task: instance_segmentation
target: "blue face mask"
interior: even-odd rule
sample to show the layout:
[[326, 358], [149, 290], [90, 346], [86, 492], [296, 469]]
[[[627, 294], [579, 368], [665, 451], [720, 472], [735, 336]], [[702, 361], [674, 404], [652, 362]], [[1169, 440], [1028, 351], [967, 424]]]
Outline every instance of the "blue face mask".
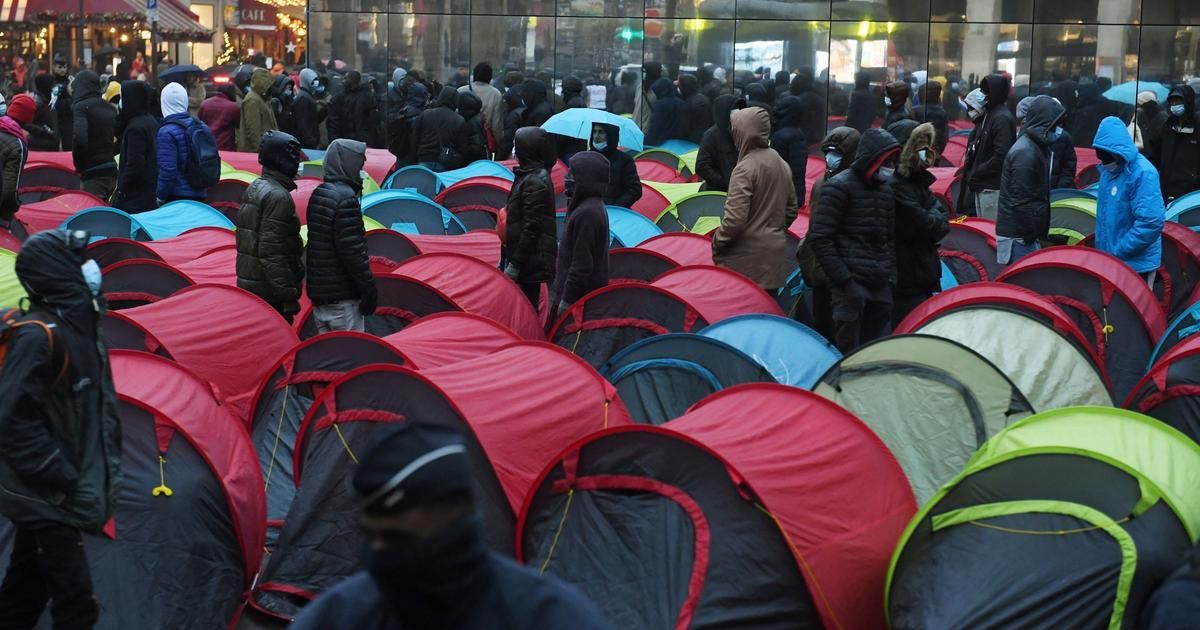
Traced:
[[838, 169], [842, 161], [842, 155], [834, 150], [825, 154], [825, 158], [828, 170]]
[[895, 172], [895, 169], [890, 167], [880, 167], [877, 172], [877, 179], [880, 181], [886, 181], [891, 180]]
[[1184, 104], [1180, 104], [1170, 106], [1170, 111], [1173, 116], [1180, 117], [1184, 116], [1186, 109]]
[[597, 142], [593, 144], [594, 150], [599, 152], [604, 150], [608, 146], [606, 142]]
[[921, 162], [928, 162], [928, 153], [926, 149], [922, 149], [918, 151], [918, 157]]
[[102, 280], [101, 270], [95, 260], [89, 260], [81, 266], [81, 272], [86, 283], [93, 296], [98, 296], [101, 290]]
[[1063, 131], [1062, 127], [1057, 127], [1046, 135], [1049, 142], [1054, 142], [1058, 140], [1062, 135]]
[[1107, 163], [1102, 166], [1111, 174], [1116, 174], [1120, 172], [1122, 168], [1122, 164], [1118, 161]]

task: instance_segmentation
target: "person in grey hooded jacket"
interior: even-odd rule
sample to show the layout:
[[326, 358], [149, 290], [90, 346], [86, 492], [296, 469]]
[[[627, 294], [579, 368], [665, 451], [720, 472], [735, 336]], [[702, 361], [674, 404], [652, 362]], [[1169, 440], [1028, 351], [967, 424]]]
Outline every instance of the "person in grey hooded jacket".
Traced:
[[300, 73], [300, 89], [295, 98], [292, 108], [293, 119], [296, 127], [295, 136], [303, 148], [318, 148], [320, 144], [320, 125], [324, 124], [327, 112], [322, 100], [325, 90], [318, 74], [310, 68], [305, 68]]
[[996, 227], [997, 243], [997, 263], [1006, 265], [1015, 262], [1023, 256], [1039, 249], [1041, 240], [1047, 239], [1050, 225], [1050, 199], [1052, 164], [1052, 146], [1060, 134], [1064, 109], [1053, 97], [1039, 96], [1030, 104], [1021, 133], [1008, 152], [1003, 162]]

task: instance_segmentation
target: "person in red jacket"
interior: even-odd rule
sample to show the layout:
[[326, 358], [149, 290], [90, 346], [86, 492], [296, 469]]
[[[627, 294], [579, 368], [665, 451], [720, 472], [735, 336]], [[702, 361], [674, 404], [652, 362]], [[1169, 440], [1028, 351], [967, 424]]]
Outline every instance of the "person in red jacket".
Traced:
[[235, 86], [231, 84], [226, 84], [219, 89], [218, 94], [203, 101], [200, 107], [198, 117], [209, 126], [216, 139], [218, 149], [224, 151], [237, 151], [235, 134], [240, 122], [241, 110], [237, 98], [237, 91]]

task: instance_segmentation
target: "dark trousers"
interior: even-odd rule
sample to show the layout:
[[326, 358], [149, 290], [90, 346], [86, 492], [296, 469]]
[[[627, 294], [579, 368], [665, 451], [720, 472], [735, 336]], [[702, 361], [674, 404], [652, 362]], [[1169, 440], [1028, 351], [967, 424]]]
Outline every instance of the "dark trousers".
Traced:
[[62, 525], [54, 525], [34, 529], [19, 528], [16, 534], [9, 567], [0, 590], [0, 627], [13, 630], [34, 629], [49, 601], [54, 630], [90, 630], [98, 619], [99, 609], [93, 590], [89, 568], [80, 532]]
[[922, 303], [932, 295], [930, 294], [910, 296], [896, 296], [892, 309], [891, 320], [891, 325], [892, 329], [898, 327], [900, 323]]
[[116, 189], [117, 179], [114, 175], [107, 177], [94, 177], [81, 180], [81, 189], [85, 192], [95, 195], [98, 198], [107, 203]]
[[536, 313], [539, 310], [540, 298], [542, 283], [519, 283], [519, 286], [527, 298], [533, 306]]
[[832, 296], [832, 314], [834, 329], [834, 344], [843, 355], [848, 354], [864, 344], [886, 336], [890, 330], [892, 305], [890, 298], [890, 288], [885, 299], [882, 291], [866, 291], [857, 286], [850, 290], [834, 290]]

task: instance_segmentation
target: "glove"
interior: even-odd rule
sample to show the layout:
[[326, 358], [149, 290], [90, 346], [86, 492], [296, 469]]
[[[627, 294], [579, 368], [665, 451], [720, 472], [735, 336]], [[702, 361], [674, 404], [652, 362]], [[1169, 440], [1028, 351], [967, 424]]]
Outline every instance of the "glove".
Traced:
[[377, 291], [373, 287], [372, 290], [361, 298], [359, 306], [359, 312], [364, 316], [369, 316], [375, 313], [377, 306]]
[[509, 263], [504, 270], [504, 274], [511, 280], [515, 283], [519, 282], [519, 277], [520, 273], [518, 267], [511, 263]]

